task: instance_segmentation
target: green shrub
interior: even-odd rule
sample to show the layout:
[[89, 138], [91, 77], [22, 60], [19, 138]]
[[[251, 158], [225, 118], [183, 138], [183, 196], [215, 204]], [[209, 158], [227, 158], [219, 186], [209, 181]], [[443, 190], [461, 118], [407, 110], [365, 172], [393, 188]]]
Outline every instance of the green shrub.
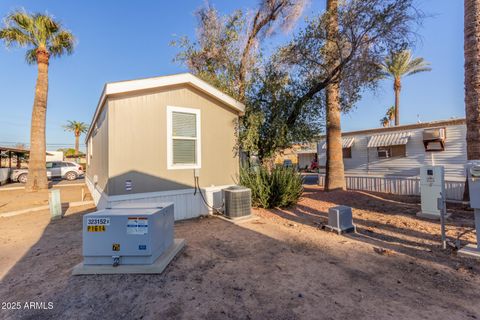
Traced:
[[302, 179], [301, 175], [294, 168], [286, 168], [282, 166], [276, 167], [270, 170], [263, 166], [255, 167], [243, 167], [240, 169], [239, 184], [251, 189], [252, 195], [252, 206], [265, 208], [284, 207], [288, 207], [297, 203], [303, 192]]

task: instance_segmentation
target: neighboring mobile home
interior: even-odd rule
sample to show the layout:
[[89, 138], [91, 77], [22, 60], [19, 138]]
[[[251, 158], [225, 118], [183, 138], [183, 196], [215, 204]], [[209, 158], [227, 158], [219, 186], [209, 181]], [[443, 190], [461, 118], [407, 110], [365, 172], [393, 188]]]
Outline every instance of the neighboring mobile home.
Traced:
[[236, 151], [236, 132], [238, 117], [244, 113], [244, 105], [191, 74], [187, 73], [160, 77], [110, 83], [105, 86], [86, 137], [87, 149], [87, 168], [86, 181], [98, 208], [104, 208], [120, 202], [171, 201], [175, 203], [175, 216], [177, 220], [195, 217], [208, 213], [209, 209], [205, 204], [200, 193], [195, 191], [195, 176], [209, 205], [221, 205], [221, 189], [234, 184], [239, 171], [239, 161]]
[[[465, 119], [451, 119], [446, 120], [356, 131], [343, 133], [342, 137], [345, 172], [347, 176], [347, 183], [358, 184], [360, 179], [352, 177], [374, 177], [397, 179], [418, 179], [420, 167], [424, 165], [443, 165], [445, 169], [446, 180], [451, 184], [449, 194], [451, 198], [460, 198], [465, 178], [464, 166], [467, 161], [466, 150], [466, 132]], [[319, 166], [324, 167], [326, 160], [326, 142], [322, 140], [317, 144]], [[377, 186], [378, 190], [371, 191], [383, 191], [384, 185]], [[417, 194], [419, 190], [417, 186], [411, 193]], [[359, 182], [367, 185], [368, 182]], [[374, 188], [370, 186], [366, 189]]]

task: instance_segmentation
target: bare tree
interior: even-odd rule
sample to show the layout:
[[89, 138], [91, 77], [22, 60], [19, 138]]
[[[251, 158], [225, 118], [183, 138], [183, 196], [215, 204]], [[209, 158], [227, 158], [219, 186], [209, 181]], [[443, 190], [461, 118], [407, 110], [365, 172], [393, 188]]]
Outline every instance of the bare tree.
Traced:
[[239, 85], [238, 92], [239, 97], [243, 100], [245, 96], [245, 83], [247, 80], [247, 71], [251, 69], [251, 66], [254, 62], [252, 57], [259, 42], [267, 36], [272, 34], [274, 30], [279, 28], [287, 31], [291, 29], [301, 15], [306, 4], [306, 0], [262, 0], [253, 18], [251, 25], [248, 30], [247, 37], [242, 53], [239, 67], [238, 80]]
[[300, 16], [307, 0], [261, 0], [258, 8], [253, 11], [251, 20], [247, 18], [247, 14], [239, 10], [227, 16], [220, 16], [214, 7], [210, 5], [200, 8], [197, 12], [198, 23], [196, 41], [192, 42], [185, 37], [171, 43], [184, 49], [176, 56], [176, 60], [186, 64], [190, 71], [229, 94], [240, 100], [244, 101], [250, 75], [258, 64], [258, 53], [260, 49], [260, 43], [267, 37], [273, 34], [274, 30], [281, 29], [285, 31], [290, 30]]

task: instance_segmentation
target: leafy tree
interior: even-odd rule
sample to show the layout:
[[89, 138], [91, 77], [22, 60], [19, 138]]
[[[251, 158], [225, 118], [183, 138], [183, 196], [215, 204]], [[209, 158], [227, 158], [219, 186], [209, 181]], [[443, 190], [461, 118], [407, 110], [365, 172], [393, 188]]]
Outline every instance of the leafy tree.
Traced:
[[349, 0], [337, 4], [335, 0], [327, 2], [329, 6], [326, 13], [308, 21], [307, 26], [286, 46], [281, 49], [281, 56], [284, 64], [290, 66], [290, 74], [298, 89], [290, 104], [290, 111], [286, 119], [286, 127], [294, 127], [305, 108], [310, 109], [311, 101], [315, 99], [327, 99], [327, 134], [330, 138], [329, 160], [327, 160], [327, 174], [326, 185], [329, 190], [344, 189], [344, 178], [341, 143], [340, 111], [348, 112], [361, 97], [363, 90], [375, 89], [382, 74], [379, 64], [388, 52], [399, 50], [413, 42], [415, 38], [412, 29], [422, 14], [413, 7], [413, 0], [369, 0], [361, 1]]
[[56, 151], [61, 151], [63, 152], [65, 157], [69, 158], [76, 157], [82, 157], [86, 155], [84, 153], [73, 148], [61, 148]]
[[89, 127], [86, 123], [82, 122], [68, 120], [67, 125], [64, 125], [63, 127], [65, 131], [73, 132], [75, 137], [75, 155], [79, 155], [79, 139], [82, 133], [86, 133], [88, 131]]
[[258, 155], [260, 161], [271, 160], [277, 151], [290, 147], [292, 143], [304, 143], [309, 142], [322, 131], [322, 122], [324, 114], [323, 101], [319, 99], [312, 99], [309, 103], [309, 107], [302, 110], [297, 119], [295, 126], [288, 126], [286, 120], [292, 109], [291, 101], [297, 96], [299, 89], [289, 74], [289, 70], [282, 68], [274, 56], [270, 62], [266, 64], [262, 71], [255, 74], [255, 80], [247, 98], [248, 103], [246, 116], [243, 123], [245, 126], [240, 129], [240, 138], [242, 150]]
[[0, 29], [0, 39], [4, 40], [6, 46], [16, 45], [28, 48], [25, 58], [28, 64], [37, 64], [38, 72], [31, 122], [30, 155], [28, 178], [26, 186], [26, 191], [34, 191], [48, 188], [48, 183], [46, 171], [46, 145], [45, 136], [47, 101], [48, 91], [48, 71], [49, 61], [51, 57], [59, 57], [66, 53], [72, 54], [74, 46], [74, 36], [68, 31], [63, 28], [61, 24], [52, 17], [46, 14], [31, 14], [24, 11], [16, 11], [5, 17], [5, 26]]
[[404, 50], [392, 53], [381, 63], [382, 73], [385, 77], [391, 77], [394, 81], [393, 87], [395, 94], [395, 124], [396, 126], [400, 124], [400, 116], [399, 112], [400, 106], [400, 101], [401, 81], [402, 77], [412, 75], [414, 74], [431, 70], [428, 63], [422, 58], [412, 58], [411, 52], [408, 50]]

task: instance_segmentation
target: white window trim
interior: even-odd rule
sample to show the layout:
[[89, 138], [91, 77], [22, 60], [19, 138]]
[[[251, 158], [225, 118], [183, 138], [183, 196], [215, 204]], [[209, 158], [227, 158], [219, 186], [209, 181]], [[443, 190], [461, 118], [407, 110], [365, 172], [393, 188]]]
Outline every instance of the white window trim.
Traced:
[[[201, 169], [201, 123], [200, 110], [192, 108], [169, 106], [167, 106], [167, 170], [190, 169]], [[196, 133], [197, 137], [196, 139], [197, 143], [196, 148], [196, 164], [173, 164], [173, 150], [172, 123], [172, 112], [190, 113], [196, 115]]]

